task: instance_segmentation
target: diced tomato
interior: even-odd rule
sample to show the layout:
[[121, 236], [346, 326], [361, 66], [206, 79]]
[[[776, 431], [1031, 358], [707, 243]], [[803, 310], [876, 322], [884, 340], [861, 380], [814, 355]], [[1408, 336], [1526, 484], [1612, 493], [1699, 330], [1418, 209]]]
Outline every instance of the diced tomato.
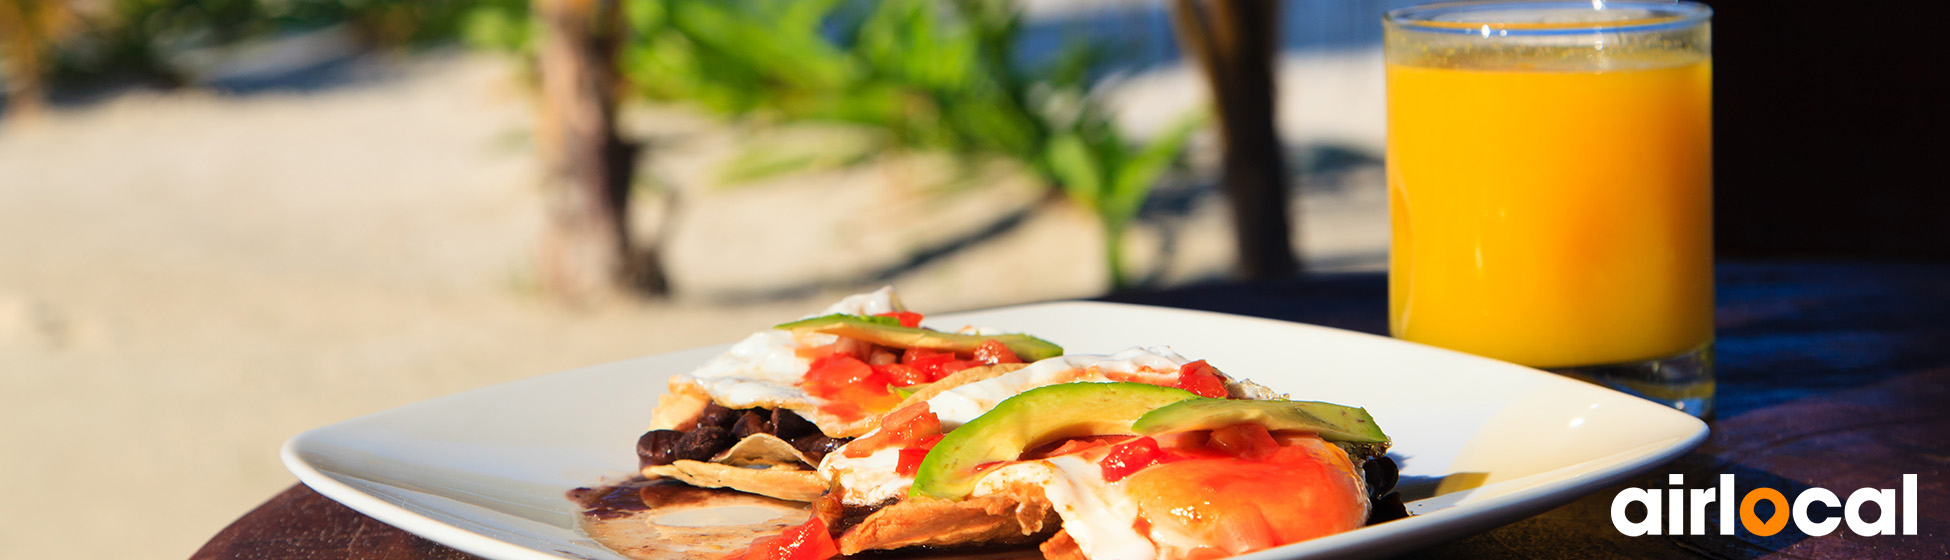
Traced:
[[977, 361], [959, 359], [954, 353], [933, 353], [905, 363], [920, 370], [929, 377], [929, 382], [937, 381], [954, 373], [984, 364]]
[[930, 450], [918, 448], [904, 448], [899, 451], [899, 458], [895, 470], [896, 474], [902, 476], [912, 476], [916, 474], [920, 465]]
[[1116, 445], [1099, 463], [1104, 479], [1108, 482], [1116, 482], [1152, 465], [1177, 459], [1178, 457], [1161, 450], [1154, 439], [1149, 437], [1141, 437]]
[[920, 369], [910, 365], [897, 363], [871, 366], [875, 371], [889, 380], [894, 387], [907, 387], [929, 383], [933, 381], [927, 373]]
[[1262, 425], [1254, 423], [1241, 423], [1213, 430], [1207, 444], [1210, 449], [1232, 456], [1252, 460], [1264, 459], [1278, 450], [1280, 446]]
[[899, 434], [901, 443], [915, 443], [925, 438], [941, 434], [941, 425], [937, 415], [933, 413], [927, 402], [920, 402], [889, 413], [881, 422], [880, 429], [882, 433]]
[[901, 359], [901, 363], [906, 364], [912, 364], [921, 359], [937, 355], [943, 354], [943, 352], [919, 347], [906, 349], [903, 353]]
[[1225, 398], [1229, 396], [1224, 379], [1220, 377], [1215, 370], [1203, 360], [1199, 360], [1180, 367], [1178, 382], [1175, 387], [1209, 398]]
[[893, 317], [897, 319], [902, 327], [918, 328], [924, 316], [920, 313], [906, 312], [890, 312], [875, 315], [879, 317]]
[[928, 407], [925, 401], [899, 409], [890, 413], [882, 419], [879, 430], [874, 434], [860, 438], [845, 447], [843, 452], [847, 457], [862, 458], [889, 447], [913, 447], [942, 434], [939, 418]]
[[917, 472], [920, 465], [931, 450], [944, 437], [939, 434], [922, 439], [913, 446], [900, 449], [898, 460], [895, 471], [899, 476], [912, 476]]
[[745, 552], [731, 557], [738, 560], [825, 560], [839, 556], [839, 549], [831, 537], [826, 525], [819, 517], [814, 516], [807, 523], [787, 529], [780, 535], [755, 541]]
[[980, 343], [973, 352], [974, 360], [990, 365], [1009, 363], [1021, 363], [1021, 359], [1003, 343], [995, 339], [987, 339]]
[[909, 365], [931, 374], [949, 362], [957, 361], [956, 355], [949, 353], [929, 353], [917, 358], [912, 357], [916, 353], [910, 349], [908, 358], [904, 358], [904, 364]]
[[835, 353], [815, 359], [800, 387], [813, 396], [829, 401], [824, 410], [845, 417], [860, 417], [871, 411], [884, 410], [898, 404], [902, 399], [891, 390], [892, 379], [852, 355]]
[[807, 383], [829, 386], [857, 385], [885, 381], [875, 378], [875, 372], [864, 362], [850, 355], [838, 354], [831, 354], [814, 360], [805, 378]]

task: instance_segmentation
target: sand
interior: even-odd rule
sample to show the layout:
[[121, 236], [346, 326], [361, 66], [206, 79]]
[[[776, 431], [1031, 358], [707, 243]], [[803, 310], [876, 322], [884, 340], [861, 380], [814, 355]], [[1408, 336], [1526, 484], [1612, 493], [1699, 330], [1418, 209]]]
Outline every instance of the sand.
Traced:
[[[0, 125], [0, 450], [0, 549], [18, 558], [183, 558], [238, 516], [295, 481], [276, 460], [281, 441], [307, 429], [431, 397], [585, 365], [721, 342], [816, 308], [850, 289], [891, 281], [919, 311], [943, 311], [1099, 294], [1104, 285], [1095, 230], [1087, 216], [1069, 205], [1040, 203], [1041, 190], [1004, 169], [982, 176], [980, 188], [943, 194], [914, 186], [942, 166], [923, 155], [727, 188], [710, 184], [713, 168], [743, 143], [785, 132], [744, 130], [674, 108], [632, 108], [632, 133], [664, 140], [646, 156], [651, 189], [670, 189], [682, 205], [666, 246], [676, 299], [572, 309], [534, 293], [533, 253], [540, 221], [534, 161], [526, 149], [527, 99], [505, 60], [479, 55], [436, 54], [377, 61], [356, 81], [312, 91], [227, 96], [205, 92], [131, 92], [56, 110], [37, 123]], [[1230, 260], [1222, 209], [1193, 173], [1167, 194], [1178, 201], [1132, 233], [1133, 264], [1168, 285], [1223, 276]], [[1385, 202], [1374, 165], [1352, 167], [1301, 200], [1302, 245], [1315, 266], [1378, 267], [1386, 239]], [[1196, 104], [1198, 88], [1180, 88], [1150, 101], [1133, 92], [1139, 106]], [[640, 211], [646, 229], [657, 230], [663, 196], [645, 196]]]

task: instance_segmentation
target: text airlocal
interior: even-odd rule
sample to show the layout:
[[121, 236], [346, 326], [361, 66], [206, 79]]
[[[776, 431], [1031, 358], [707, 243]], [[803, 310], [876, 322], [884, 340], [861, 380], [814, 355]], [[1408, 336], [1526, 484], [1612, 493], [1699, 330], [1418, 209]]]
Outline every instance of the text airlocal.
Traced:
[[[1892, 489], [1861, 488], [1851, 493], [1845, 502], [1829, 490], [1817, 487], [1804, 490], [1790, 502], [1780, 491], [1765, 486], [1751, 490], [1736, 502], [1734, 475], [1722, 474], [1717, 488], [1695, 489], [1671, 488], [1662, 492], [1658, 489], [1626, 488], [1614, 498], [1611, 508], [1611, 521], [1623, 535], [1706, 535], [1707, 506], [1717, 503], [1719, 535], [1734, 535], [1736, 509], [1739, 525], [1756, 536], [1770, 536], [1780, 532], [1791, 520], [1802, 533], [1811, 536], [1825, 536], [1845, 522], [1850, 531], [1862, 536], [1897, 535], [1897, 521], [1900, 517], [1902, 535], [1915, 535], [1917, 518], [1917, 474], [1902, 475], [1899, 516], [1897, 512], [1898, 492]], [[1818, 520], [1811, 519], [1809, 509], [1813, 503], [1842, 508], [1842, 515]], [[1647, 509], [1643, 520], [1627, 520], [1626, 507], [1633, 502], [1641, 504]], [[1773, 512], [1769, 519], [1761, 520], [1755, 507], [1762, 501], [1773, 503]], [[1863, 506], [1870, 503], [1877, 504], [1877, 520], [1863, 520]], [[1671, 474], [1668, 483], [1678, 487], [1685, 482], [1682, 474]]]

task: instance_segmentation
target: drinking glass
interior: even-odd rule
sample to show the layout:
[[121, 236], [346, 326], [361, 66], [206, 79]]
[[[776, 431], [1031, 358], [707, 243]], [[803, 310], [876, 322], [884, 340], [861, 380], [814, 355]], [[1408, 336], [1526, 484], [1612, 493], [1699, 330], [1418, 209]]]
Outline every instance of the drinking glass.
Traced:
[[1384, 16], [1388, 122], [1386, 161], [1391, 213], [1390, 316], [1394, 336], [1568, 374], [1632, 393], [1702, 417], [1710, 413], [1713, 393], [1713, 284], [1711, 222], [1711, 97], [1710, 8], [1689, 2], [1591, 2], [1480, 2], [1433, 4], [1390, 11]]

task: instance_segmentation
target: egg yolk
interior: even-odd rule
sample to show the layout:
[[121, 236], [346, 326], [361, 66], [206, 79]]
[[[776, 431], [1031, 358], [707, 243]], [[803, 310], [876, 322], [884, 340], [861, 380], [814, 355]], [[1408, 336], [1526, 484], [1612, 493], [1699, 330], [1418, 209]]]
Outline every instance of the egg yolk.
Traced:
[[1188, 551], [1153, 537], [1159, 543], [1161, 560], [1216, 558], [1227, 557], [1355, 529], [1365, 524], [1370, 503], [1347, 453], [1317, 437], [1286, 438], [1285, 444], [1254, 459], [1206, 456], [1175, 461], [1146, 468], [1126, 479], [1126, 492], [1137, 502], [1142, 518], [1148, 520], [1153, 536], [1164, 530], [1197, 541]]

